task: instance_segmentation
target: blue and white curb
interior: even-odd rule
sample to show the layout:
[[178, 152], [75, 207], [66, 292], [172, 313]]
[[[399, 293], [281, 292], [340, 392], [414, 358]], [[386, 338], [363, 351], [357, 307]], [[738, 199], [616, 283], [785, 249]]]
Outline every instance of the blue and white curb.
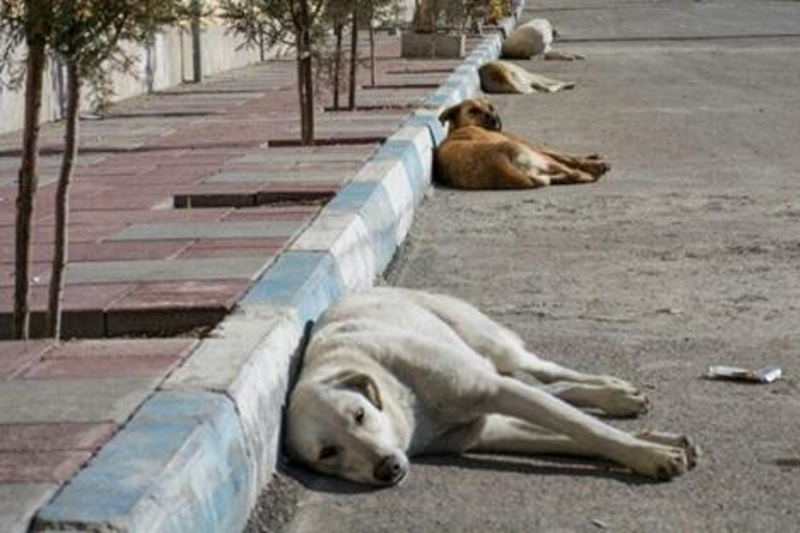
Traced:
[[230, 315], [200, 344], [187, 361], [166, 380], [116, 436], [36, 515], [37, 529], [144, 532], [234, 532], [242, 530], [259, 494], [274, 473], [279, 453], [282, 412], [304, 333], [323, 311], [344, 293], [371, 286], [388, 264], [408, 233], [415, 211], [431, 185], [434, 148], [446, 135], [437, 118], [441, 109], [479, 92], [478, 66], [499, 56], [500, 40], [497, 35], [487, 38], [425, 103], [431, 109], [415, 111], [386, 141], [291, 246], [266, 269]]
[[437, 90], [427, 97], [424, 101], [426, 105], [442, 108], [455, 104], [479, 92], [480, 88], [480, 82], [478, 70], [482, 65], [499, 57], [502, 41], [499, 35], [492, 35], [483, 40], [467, 57], [462, 65], [457, 68]]

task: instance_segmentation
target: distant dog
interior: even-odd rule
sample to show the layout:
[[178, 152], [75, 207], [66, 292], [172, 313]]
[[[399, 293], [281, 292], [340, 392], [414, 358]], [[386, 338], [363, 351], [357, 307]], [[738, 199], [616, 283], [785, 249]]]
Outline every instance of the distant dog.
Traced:
[[610, 169], [609, 165], [601, 160], [597, 154], [582, 156], [570, 155], [501, 131], [501, 120], [496, 110], [488, 100], [482, 98], [466, 100], [443, 111], [439, 118], [444, 123], [449, 123], [450, 129], [447, 137], [435, 152], [435, 179], [442, 184], [461, 189], [490, 189], [533, 188], [554, 184], [589, 183], [597, 180]]
[[501, 56], [506, 59], [527, 59], [533, 56], [542, 55], [547, 60], [578, 60], [585, 59], [583, 55], [565, 53], [553, 50], [551, 45], [558, 34], [547, 19], [533, 19], [516, 28], [508, 38], [502, 43]]
[[577, 408], [593, 408], [613, 416], [635, 416], [648, 410], [648, 400], [631, 384], [615, 377], [581, 373], [542, 359], [526, 350], [520, 338], [467, 303], [452, 297], [405, 289], [377, 288], [344, 297], [323, 315], [314, 328], [305, 355], [300, 377], [289, 399], [286, 428], [287, 447], [290, 455], [320, 472], [363, 483], [382, 486], [397, 485], [409, 473], [409, 456], [431, 453], [487, 452], [491, 453], [576, 455], [607, 458], [651, 479], [668, 480], [694, 467], [698, 451], [685, 436], [651, 431], [632, 434], [616, 429]]
[[574, 88], [575, 84], [571, 82], [563, 82], [530, 72], [510, 62], [497, 60], [485, 64], [479, 68], [479, 75], [483, 92], [491, 94], [500, 93], [529, 94], [535, 92], [543, 92], [550, 93]]

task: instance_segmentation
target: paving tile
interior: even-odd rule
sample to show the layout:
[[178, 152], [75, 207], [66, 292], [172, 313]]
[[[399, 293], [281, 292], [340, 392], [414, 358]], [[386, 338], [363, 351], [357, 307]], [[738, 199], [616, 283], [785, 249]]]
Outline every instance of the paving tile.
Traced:
[[309, 170], [296, 170], [278, 171], [258, 172], [224, 171], [213, 175], [203, 180], [208, 183], [238, 183], [242, 182], [246, 183], [261, 182], [278, 182], [291, 184], [296, 181], [329, 183], [334, 182], [339, 182], [349, 177], [353, 174], [353, 170], [349, 168], [342, 169], [332, 169], [315, 171]]
[[152, 309], [177, 309], [186, 308], [229, 309], [238, 297], [249, 285], [249, 280], [211, 280], [209, 281], [196, 281], [145, 283], [140, 284], [109, 306], [107, 312], [113, 312], [123, 310]]
[[164, 376], [180, 362], [181, 358], [173, 356], [137, 356], [77, 357], [46, 359], [33, 364], [23, 375], [23, 379], [32, 380], [44, 379], [49, 380], [64, 378], [78, 379], [107, 378], [115, 377], [122, 378], [157, 376]]
[[67, 284], [96, 283], [112, 283], [193, 280], [238, 279], [252, 279], [262, 270], [264, 263], [258, 258], [220, 258], [127, 261], [73, 263], [67, 266]]
[[232, 210], [229, 214], [224, 217], [224, 221], [229, 222], [239, 221], [266, 220], [288, 219], [293, 220], [305, 220], [313, 216], [320, 210], [321, 206], [312, 204], [307, 205], [299, 204], [289, 204], [285, 205], [268, 205], [251, 208], [238, 209]]
[[31, 381], [25, 380], [13, 380], [0, 383], [0, 424], [65, 422], [114, 422], [119, 424], [125, 421], [130, 415], [152, 392], [161, 381], [161, 377], [142, 378], [68, 379]]
[[47, 452], [0, 452], [0, 483], [19, 482], [27, 483], [34, 482], [49, 482], [62, 483], [68, 480], [92, 455], [90, 451], [49, 451]]
[[187, 209], [177, 210], [173, 209], [151, 210], [96, 210], [86, 211], [72, 210], [70, 219], [73, 224], [122, 224], [162, 222], [215, 221], [220, 220], [233, 211], [232, 207], [219, 209], [209, 208], [194, 210]]
[[31, 518], [38, 509], [47, 502], [59, 487], [57, 483], [17, 483], [0, 483], [0, 531], [8, 533], [23, 533], [28, 531], [28, 525]]
[[[47, 341], [0, 341], [0, 379], [6, 379], [14, 376], [18, 374], [31, 364], [39, 359], [51, 348], [52, 344]], [[0, 441], [2, 441], [2, 428], [0, 428]], [[3, 446], [0, 442], [0, 450]]]
[[69, 250], [70, 261], [75, 262], [108, 261], [118, 261], [144, 259], [169, 259], [177, 256], [189, 243], [182, 241], [136, 241], [134, 242], [112, 242], [90, 243], [79, 243], [71, 244]]
[[289, 242], [287, 239], [281, 239], [279, 243], [275, 243], [273, 239], [268, 240], [263, 240], [256, 244], [248, 246], [242, 245], [241, 246], [231, 245], [213, 247], [211, 246], [203, 246], [196, 244], [189, 246], [182, 251], [179, 256], [181, 258], [201, 258], [224, 257], [258, 257], [263, 259], [265, 263], [273, 259]]
[[258, 238], [288, 237], [294, 234], [303, 225], [296, 220], [277, 219], [268, 223], [258, 222], [229, 222], [213, 223], [197, 222], [175, 223], [134, 224], [109, 236], [107, 240], [116, 241], [157, 240], [180, 239], [184, 240], [207, 239]]
[[119, 339], [85, 340], [74, 341], [60, 344], [47, 353], [48, 358], [102, 357], [109, 357], [113, 356], [124, 357], [139, 356], [144, 357], [165, 356], [186, 357], [198, 341], [190, 338], [176, 338], [174, 339]]
[[117, 429], [117, 424], [110, 422], [88, 423], [76, 423], [65, 422], [61, 423], [9, 424], [0, 425], [0, 452], [4, 452], [72, 450], [82, 450], [93, 451], [103, 444]]

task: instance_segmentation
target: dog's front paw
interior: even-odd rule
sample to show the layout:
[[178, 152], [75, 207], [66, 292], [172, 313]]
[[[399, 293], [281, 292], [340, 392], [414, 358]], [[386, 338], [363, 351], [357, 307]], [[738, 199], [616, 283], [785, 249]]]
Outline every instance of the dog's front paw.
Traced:
[[668, 481], [686, 472], [692, 468], [687, 452], [683, 447], [677, 447], [649, 444], [638, 449], [632, 462], [628, 465], [634, 472], [659, 481]]
[[636, 434], [636, 438], [672, 447], [682, 448], [686, 454], [689, 469], [693, 469], [696, 465], [702, 453], [700, 447], [694, 443], [694, 441], [686, 435], [682, 434], [666, 432], [662, 432], [654, 430], [645, 430]]

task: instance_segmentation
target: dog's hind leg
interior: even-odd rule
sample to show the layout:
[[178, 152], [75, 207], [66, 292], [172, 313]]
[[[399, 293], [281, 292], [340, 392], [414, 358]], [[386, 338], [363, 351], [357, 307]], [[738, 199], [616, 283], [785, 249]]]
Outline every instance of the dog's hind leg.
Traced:
[[576, 407], [601, 409], [607, 415], [619, 417], [626, 417], [635, 416], [647, 412], [649, 408], [649, 401], [646, 396], [634, 387], [629, 387], [567, 382], [557, 382], [542, 386], [544, 390]]
[[569, 61], [582, 60], [586, 59], [585, 56], [578, 54], [572, 54], [554, 50], [550, 49], [543, 54], [545, 60], [554, 60]]
[[[476, 442], [466, 450], [467, 452], [484, 453], [499, 453], [532, 455], [541, 454], [564, 455], [587, 457], [601, 457], [596, 450], [583, 443], [566, 436], [554, 433], [543, 428], [514, 418], [502, 415], [488, 415]], [[667, 446], [685, 449], [689, 469], [694, 468], [701, 451], [684, 435], [652, 431], [644, 431], [633, 434], [635, 438]]]
[[521, 338], [513, 332], [495, 321], [469, 303], [460, 299], [445, 295], [420, 292], [413, 292], [408, 295], [436, 315], [453, 329], [474, 351], [490, 360], [498, 373], [505, 375], [521, 372], [529, 375], [543, 383], [563, 382], [586, 383], [631, 390], [636, 390], [630, 383], [615, 377], [589, 374], [570, 369], [541, 358], [527, 350]]
[[593, 178], [589, 181], [595, 181], [611, 169], [611, 165], [602, 160], [598, 154], [592, 154], [585, 156], [581, 156], [568, 153], [554, 149], [542, 144], [536, 143], [522, 137], [509, 133], [502, 134], [511, 141], [525, 145], [542, 155], [548, 157], [569, 168], [578, 170], [587, 173]]
[[684, 447], [665, 445], [638, 438], [615, 428], [583, 412], [544, 391], [510, 378], [497, 376], [496, 390], [485, 401], [487, 414], [496, 413], [520, 419], [534, 425], [543, 427], [557, 434], [566, 436], [600, 456], [617, 462], [642, 475], [661, 480], [668, 480], [687, 471], [691, 466], [689, 455]]

